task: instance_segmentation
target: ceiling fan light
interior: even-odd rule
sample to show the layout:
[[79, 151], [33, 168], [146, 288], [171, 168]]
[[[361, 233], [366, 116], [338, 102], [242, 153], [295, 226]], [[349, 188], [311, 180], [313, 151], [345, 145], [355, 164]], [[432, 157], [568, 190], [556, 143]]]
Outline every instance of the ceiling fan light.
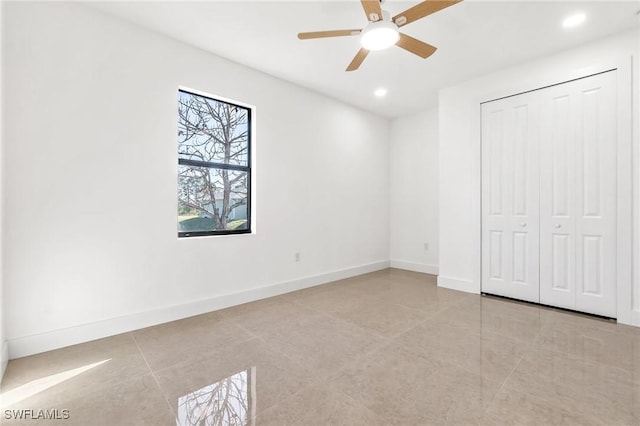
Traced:
[[379, 21], [377, 22], [372, 22], [362, 31], [361, 42], [362, 47], [368, 50], [382, 50], [392, 46], [399, 40], [399, 34], [397, 26], [394, 23], [386, 21]]

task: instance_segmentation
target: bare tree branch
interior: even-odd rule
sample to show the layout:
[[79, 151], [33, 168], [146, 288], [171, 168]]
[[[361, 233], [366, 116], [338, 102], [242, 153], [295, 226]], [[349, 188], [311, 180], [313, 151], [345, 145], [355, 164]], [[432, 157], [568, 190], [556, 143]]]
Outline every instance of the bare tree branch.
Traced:
[[[240, 164], [248, 159], [249, 145], [248, 115], [246, 110], [236, 106], [206, 98], [181, 92], [178, 104], [178, 150], [181, 158], [195, 159], [206, 162], [230, 164]], [[246, 172], [239, 173], [223, 169], [215, 169], [215, 174], [207, 172], [197, 174], [194, 167], [191, 171], [181, 174], [181, 190], [180, 201], [188, 208], [211, 215], [217, 229], [226, 229], [232, 212], [237, 208], [247, 204]], [[238, 196], [242, 197], [238, 202]]]

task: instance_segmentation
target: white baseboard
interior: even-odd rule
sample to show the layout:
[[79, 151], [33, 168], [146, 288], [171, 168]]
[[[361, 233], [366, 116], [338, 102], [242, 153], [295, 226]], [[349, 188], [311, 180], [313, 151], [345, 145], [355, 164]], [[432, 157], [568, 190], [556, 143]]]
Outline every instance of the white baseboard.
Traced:
[[3, 341], [2, 344], [0, 356], [0, 384], [2, 381], [2, 379], [8, 363], [9, 359], [9, 346], [7, 341]]
[[401, 269], [411, 271], [425, 273], [427, 274], [438, 275], [438, 265], [425, 264], [421, 263], [410, 262], [399, 260], [391, 260], [389, 265], [393, 268]]
[[630, 316], [629, 321], [625, 321], [624, 318], [618, 318], [617, 322], [619, 323], [628, 325], [633, 326], [640, 327], [640, 311], [636, 310], [632, 310]]
[[344, 269], [267, 286], [255, 288], [240, 292], [192, 302], [179, 305], [168, 306], [144, 312], [128, 315], [34, 335], [15, 338], [8, 341], [8, 359], [14, 359], [118, 334], [197, 315], [294, 291], [379, 270], [389, 268], [390, 261], [380, 261], [355, 267]]
[[480, 292], [478, 287], [471, 281], [458, 278], [439, 276], [438, 277], [437, 283], [439, 287], [441, 287], [461, 291], [470, 293], [479, 294]]
[[406, 271], [421, 272], [424, 274], [438, 275], [438, 265], [430, 265], [426, 263], [407, 262], [403, 260], [391, 260], [391, 268], [403, 269]]

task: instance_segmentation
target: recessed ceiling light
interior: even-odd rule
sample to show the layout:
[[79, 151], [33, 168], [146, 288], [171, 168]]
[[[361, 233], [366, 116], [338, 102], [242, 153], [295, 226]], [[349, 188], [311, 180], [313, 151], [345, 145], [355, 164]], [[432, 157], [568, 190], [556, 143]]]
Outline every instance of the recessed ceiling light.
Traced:
[[586, 17], [584, 13], [580, 13], [568, 17], [564, 20], [562, 24], [564, 28], [571, 28], [575, 27], [579, 25], [585, 21]]
[[379, 98], [385, 97], [387, 93], [387, 89], [383, 88], [379, 88], [374, 91], [374, 95]]

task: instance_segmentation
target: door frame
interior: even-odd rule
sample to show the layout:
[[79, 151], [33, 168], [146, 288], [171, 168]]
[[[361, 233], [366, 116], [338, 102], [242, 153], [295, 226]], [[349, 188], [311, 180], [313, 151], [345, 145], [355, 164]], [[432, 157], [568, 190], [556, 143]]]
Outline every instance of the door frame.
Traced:
[[632, 66], [633, 58], [629, 56], [595, 63], [587, 67], [564, 71], [553, 77], [555, 81], [549, 81], [547, 75], [538, 81], [529, 81], [507, 89], [498, 90], [493, 93], [476, 98], [476, 105], [478, 109], [476, 128], [479, 136], [475, 149], [473, 166], [474, 186], [472, 205], [474, 221], [474, 281], [478, 283], [478, 287], [482, 293], [482, 162], [481, 105], [486, 102], [537, 90], [616, 69], [617, 109], [617, 241], [617, 282], [616, 290], [617, 294], [616, 309], [618, 322], [640, 326], [640, 297], [633, 294], [634, 265], [632, 261], [634, 253], [634, 237], [637, 233], [638, 212], [633, 210], [633, 201], [638, 187], [633, 184], [638, 176], [638, 165], [634, 156], [634, 148], [632, 138], [634, 121], [632, 117], [633, 105], [633, 83]]

